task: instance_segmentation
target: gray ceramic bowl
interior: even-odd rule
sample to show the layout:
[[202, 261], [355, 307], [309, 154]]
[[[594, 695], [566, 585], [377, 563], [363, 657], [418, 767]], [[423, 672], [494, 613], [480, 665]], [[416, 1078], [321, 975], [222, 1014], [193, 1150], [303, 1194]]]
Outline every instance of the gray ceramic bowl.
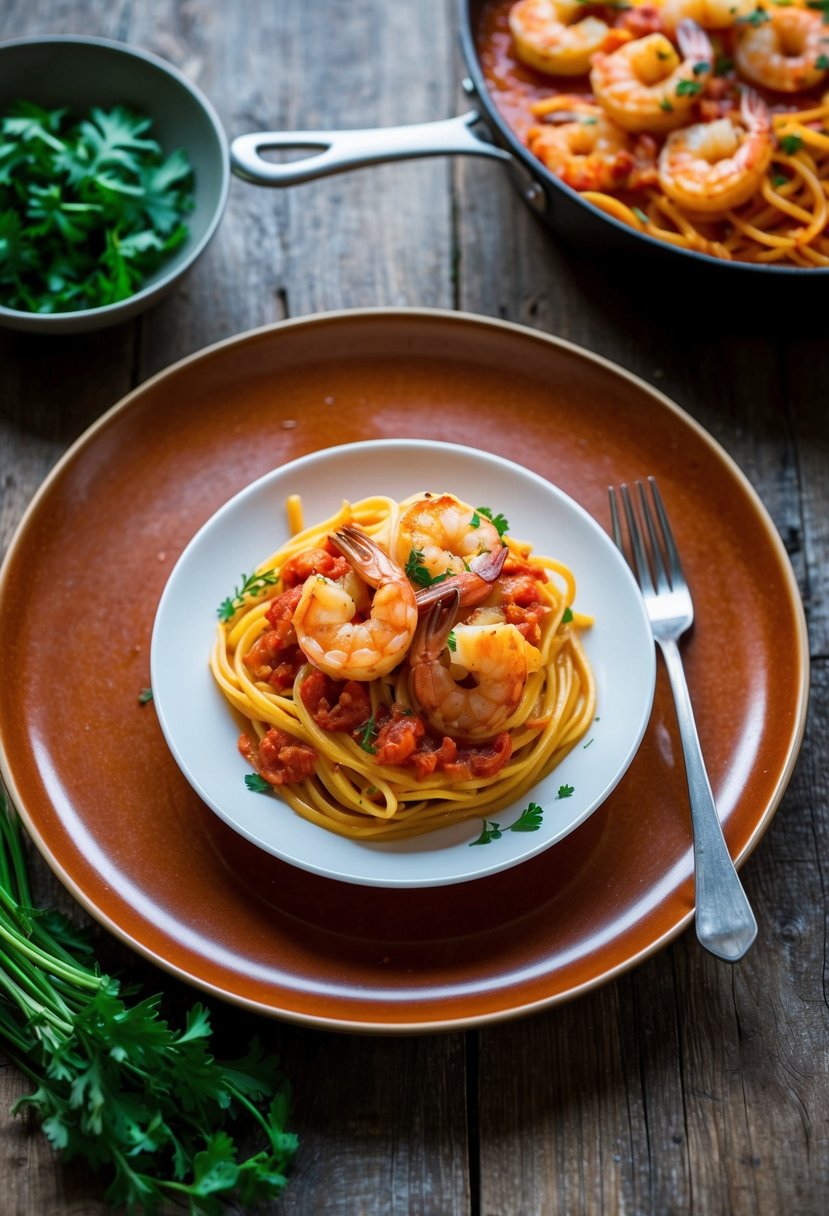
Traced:
[[230, 166], [227, 137], [213, 108], [203, 94], [172, 65], [145, 51], [116, 42], [79, 36], [43, 36], [0, 42], [0, 106], [21, 98], [49, 107], [64, 106], [83, 113], [93, 106], [108, 108], [121, 102], [152, 118], [152, 133], [167, 154], [180, 147], [187, 153], [195, 174], [195, 209], [188, 217], [189, 237], [170, 259], [129, 299], [110, 305], [70, 313], [38, 314], [0, 307], [0, 325], [40, 333], [65, 334], [100, 329], [127, 320], [152, 305], [178, 282], [206, 247], [221, 219], [229, 188]]

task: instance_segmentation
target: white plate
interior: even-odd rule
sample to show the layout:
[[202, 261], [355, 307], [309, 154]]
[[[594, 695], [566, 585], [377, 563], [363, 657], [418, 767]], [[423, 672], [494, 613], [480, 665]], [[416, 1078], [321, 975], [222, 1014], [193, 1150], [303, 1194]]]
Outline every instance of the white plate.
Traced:
[[[637, 584], [609, 537], [583, 508], [538, 475], [494, 455], [455, 445], [414, 440], [380, 440], [325, 449], [281, 467], [247, 487], [221, 508], [193, 538], [174, 567], [159, 603], [152, 639], [151, 672], [154, 703], [166, 741], [185, 776], [209, 808], [254, 844], [295, 866], [336, 880], [381, 887], [429, 887], [476, 879], [516, 865], [561, 841], [601, 805], [626, 771], [642, 739], [651, 711], [655, 678], [655, 648]], [[586, 737], [545, 780], [495, 817], [503, 829], [513, 823], [531, 799], [545, 810], [539, 831], [507, 833], [483, 846], [469, 847], [481, 834], [480, 818], [403, 841], [382, 843], [348, 840], [304, 820], [276, 796], [251, 793], [243, 780], [250, 767], [237, 751], [238, 724], [207, 666], [216, 631], [216, 608], [247, 573], [288, 538], [284, 503], [291, 493], [301, 494], [306, 525], [335, 513], [344, 498], [354, 501], [376, 493], [400, 499], [425, 489], [451, 492], [474, 505], [486, 505], [508, 517], [511, 535], [534, 544], [534, 550], [563, 560], [576, 575], [576, 608], [596, 619], [582, 637], [597, 681], [597, 718]], [[555, 797], [562, 784], [574, 787], [570, 798]]]

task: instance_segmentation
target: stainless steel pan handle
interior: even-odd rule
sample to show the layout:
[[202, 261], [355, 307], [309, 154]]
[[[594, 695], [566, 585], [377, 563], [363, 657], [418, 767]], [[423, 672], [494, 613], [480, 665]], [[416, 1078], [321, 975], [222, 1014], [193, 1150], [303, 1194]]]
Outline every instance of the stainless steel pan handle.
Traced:
[[[231, 142], [231, 161], [234, 172], [243, 179], [260, 185], [275, 186], [295, 185], [347, 170], [398, 160], [440, 155], [469, 154], [511, 161], [511, 154], [491, 143], [471, 129], [480, 119], [475, 111], [445, 120], [387, 128], [322, 131], [263, 132], [240, 135]], [[268, 161], [261, 154], [267, 150], [312, 149], [310, 155], [287, 162]]]

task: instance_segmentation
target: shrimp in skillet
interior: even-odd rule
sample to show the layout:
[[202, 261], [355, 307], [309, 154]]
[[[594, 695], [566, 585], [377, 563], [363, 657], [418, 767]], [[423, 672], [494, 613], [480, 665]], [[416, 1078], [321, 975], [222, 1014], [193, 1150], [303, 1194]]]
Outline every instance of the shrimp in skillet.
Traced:
[[767, 20], [757, 25], [744, 25], [735, 50], [734, 61], [739, 71], [755, 84], [784, 93], [791, 93], [814, 87], [826, 78], [829, 67], [829, 28], [823, 14], [810, 8], [782, 7], [768, 11], [762, 10]]
[[[410, 653], [410, 694], [432, 727], [449, 735], [475, 741], [491, 738], [506, 725], [520, 703], [528, 675], [540, 663], [540, 652], [526, 642], [515, 625], [501, 623], [470, 625], [456, 623], [460, 592], [454, 591], [436, 602], [420, 623]], [[451, 654], [446, 646], [451, 632], [453, 640]], [[458, 681], [472, 676], [472, 686]]]
[[508, 19], [516, 56], [527, 65], [547, 74], [562, 76], [576, 76], [585, 74], [589, 69], [592, 56], [601, 48], [609, 31], [608, 25], [597, 17], [585, 14], [585, 7], [581, 0], [519, 0], [511, 8]]
[[597, 99], [611, 119], [619, 126], [629, 131], [665, 132], [684, 124], [712, 68], [713, 52], [710, 40], [702, 28], [693, 21], [687, 20], [680, 23], [676, 33], [680, 54], [665, 34], [654, 33], [627, 43], [611, 53], [596, 55], [590, 75], [591, 86]]
[[496, 526], [488, 517], [450, 494], [421, 494], [401, 504], [403, 509], [395, 527], [391, 550], [403, 568], [415, 568], [422, 573], [423, 582], [448, 574], [459, 574], [468, 569], [473, 558], [490, 552], [497, 553], [505, 546]]
[[293, 624], [299, 646], [310, 662], [337, 680], [368, 681], [388, 673], [403, 660], [414, 636], [418, 617], [414, 591], [403, 570], [369, 537], [353, 526], [347, 525], [330, 537], [363, 581], [376, 588], [366, 620], [354, 621], [358, 603], [342, 581], [334, 581], [318, 574], [311, 575], [306, 581], [293, 616]]
[[674, 31], [683, 20], [688, 19], [692, 20], [707, 30], [720, 30], [734, 27], [757, 8], [756, 0], [662, 0], [659, 11], [663, 27], [670, 32]]
[[572, 109], [559, 111], [564, 121], [555, 121], [531, 128], [527, 135], [527, 143], [531, 152], [566, 184], [578, 191], [611, 191], [623, 188], [634, 188], [653, 179], [655, 162], [655, 142], [647, 135], [633, 136], [618, 126], [596, 106], [573, 98]]
[[771, 121], [767, 106], [753, 90], [745, 90], [741, 103], [742, 126], [728, 116], [711, 122], [694, 124], [669, 135], [659, 157], [659, 183], [664, 192], [681, 206], [710, 215], [723, 213], [746, 202], [759, 188], [772, 156], [773, 144]]

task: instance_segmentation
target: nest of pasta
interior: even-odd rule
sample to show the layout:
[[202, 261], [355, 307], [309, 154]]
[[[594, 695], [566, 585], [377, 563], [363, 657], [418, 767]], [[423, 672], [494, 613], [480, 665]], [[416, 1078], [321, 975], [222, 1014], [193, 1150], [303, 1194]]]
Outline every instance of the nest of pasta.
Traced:
[[291, 539], [263, 561], [237, 594], [224, 603], [210, 667], [222, 692], [242, 721], [238, 747], [250, 764], [249, 789], [275, 793], [299, 815], [343, 836], [372, 840], [416, 835], [510, 806], [552, 770], [585, 733], [595, 714], [595, 682], [579, 636], [591, 621], [574, 610], [575, 578], [565, 565], [510, 536], [504, 516], [464, 503], [452, 494], [420, 493], [400, 502], [383, 495], [345, 503], [333, 517], [305, 526], [299, 498], [288, 500]]

